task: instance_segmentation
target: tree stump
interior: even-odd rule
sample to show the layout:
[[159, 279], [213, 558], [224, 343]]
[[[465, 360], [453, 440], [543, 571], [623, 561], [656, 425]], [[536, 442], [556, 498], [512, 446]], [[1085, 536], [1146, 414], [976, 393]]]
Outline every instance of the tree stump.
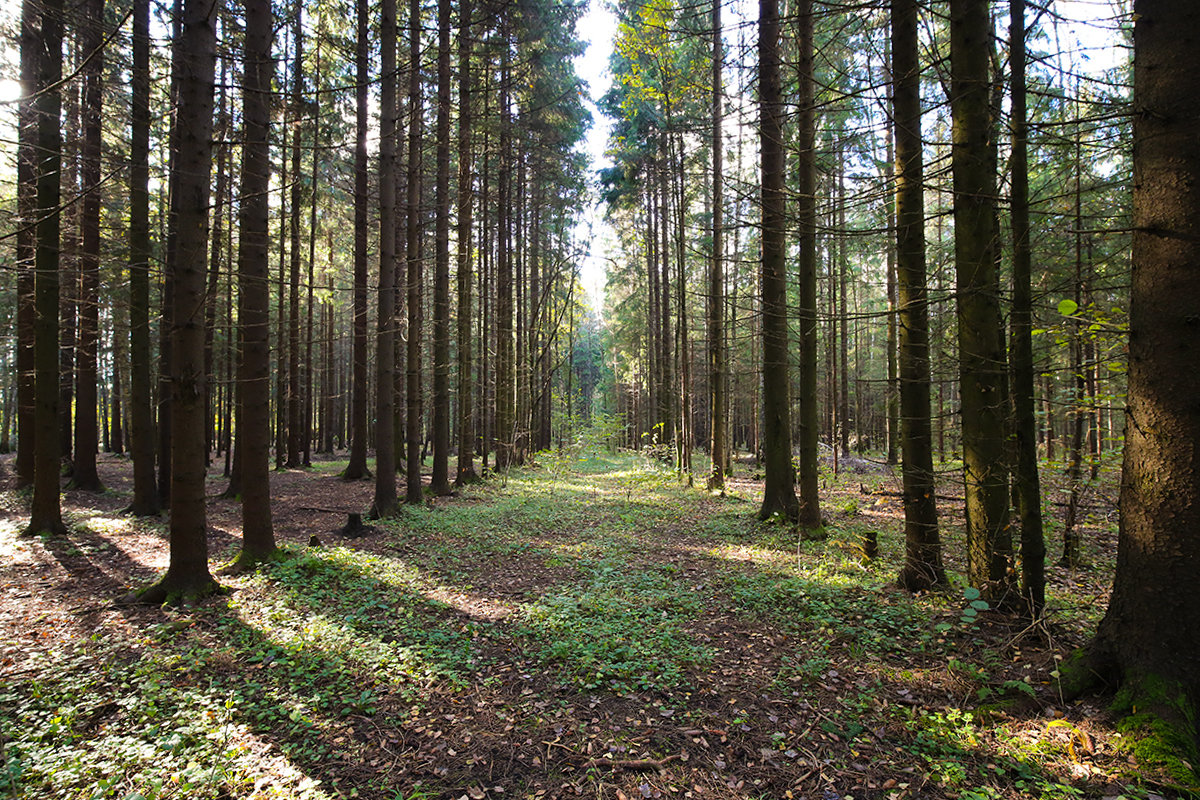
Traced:
[[374, 527], [362, 524], [362, 515], [359, 513], [348, 513], [347, 524], [333, 532], [345, 538], [359, 538], [375, 532]]

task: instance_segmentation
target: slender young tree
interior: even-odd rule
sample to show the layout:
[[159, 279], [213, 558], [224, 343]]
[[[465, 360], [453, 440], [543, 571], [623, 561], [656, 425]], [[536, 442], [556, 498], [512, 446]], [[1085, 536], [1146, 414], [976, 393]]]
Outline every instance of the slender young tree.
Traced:
[[920, 591], [946, 583], [938, 527], [930, 413], [930, 376], [928, 330], [928, 300], [926, 279], [923, 148], [921, 134], [920, 73], [918, 34], [918, 3], [914, 0], [891, 0], [894, 141], [896, 154], [896, 286], [898, 317], [898, 357], [903, 494], [906, 549], [905, 562], [897, 582], [910, 591]]
[[38, 48], [37, 96], [34, 105], [37, 121], [35, 236], [35, 382], [34, 479], [30, 521], [24, 534], [66, 534], [61, 514], [60, 493], [59, 404], [59, 345], [58, 336], [60, 237], [61, 95], [63, 24], [64, 5], [61, 0], [44, 0], [40, 3], [26, 2], [22, 13], [37, 14], [38, 36], [22, 42]]
[[273, 82], [274, 64], [271, 53], [273, 14], [270, 0], [245, 0], [242, 170], [239, 209], [238, 294], [238, 317], [241, 347], [238, 375], [238, 452], [240, 460], [242, 518], [243, 526], [242, 549], [236, 563], [239, 568], [248, 568], [277, 554], [270, 503], [270, 357], [269, 192], [271, 168], [269, 135], [270, 117], [270, 88]]
[[758, 516], [765, 520], [779, 513], [793, 523], [798, 520], [799, 507], [794, 488], [795, 475], [792, 465], [788, 368], [789, 357], [788, 346], [785, 267], [786, 247], [786, 227], [784, 185], [785, 161], [782, 133], [783, 108], [780, 73], [780, 28], [778, 0], [760, 0], [758, 28], [762, 230], [761, 263], [763, 421], [765, 482], [764, 497]]
[[133, 462], [133, 496], [129, 511], [136, 516], [156, 515], [161, 508], [157, 488], [155, 465], [155, 436], [152, 385], [150, 333], [150, 269], [151, 253], [149, 207], [150, 71], [149, 0], [133, 0], [129, 213], [130, 371], [130, 450]]
[[177, 161], [176, 192], [171, 199], [173, 225], [177, 226], [172, 344], [174, 353], [170, 381], [172, 397], [170, 555], [168, 571], [158, 582], [139, 593], [140, 601], [153, 604], [194, 600], [219, 589], [209, 570], [205, 494], [206, 461], [205, 442], [204, 309], [206, 301], [206, 271], [216, 49], [216, 19], [221, 3], [210, 0], [184, 0], [182, 32], [175, 49], [173, 69], [178, 78], [177, 124], [179, 151]]

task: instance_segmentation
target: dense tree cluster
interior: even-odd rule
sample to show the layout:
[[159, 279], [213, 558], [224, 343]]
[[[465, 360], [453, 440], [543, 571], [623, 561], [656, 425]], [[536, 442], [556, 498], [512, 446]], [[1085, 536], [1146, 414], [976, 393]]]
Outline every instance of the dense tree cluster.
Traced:
[[[577, 149], [591, 121], [572, 64], [582, 47], [574, 31], [581, 9], [565, 3], [440, 4], [371, 5], [179, 2], [155, 16], [146, 1], [67, 7], [32, 1], [22, 7], [18, 172], [11, 218], [14, 237], [17, 381], [6, 393], [5, 433], [17, 432], [17, 478], [36, 490], [30, 532], [62, 532], [58, 478], [65, 467], [79, 488], [100, 489], [94, 458], [99, 447], [134, 457], [134, 514], [172, 513], [172, 570], [143, 599], [201, 595], [216, 586], [208, 571], [204, 498], [206, 470], [218, 458], [245, 510], [242, 566], [275, 556], [268, 495], [271, 453], [278, 469], [308, 466], [312, 454], [350, 449], [346, 479], [367, 476], [367, 451], [375, 451], [375, 515], [396, 512], [398, 471], [404, 471], [408, 503], [477, 478], [476, 455], [485, 470], [518, 464], [550, 444], [554, 414], [570, 404], [574, 332], [582, 316], [573, 210], [582, 202], [586, 162]], [[459, 444], [458, 472], [450, 474], [451, 441]], [[432, 477], [420, 469], [431, 449]]]

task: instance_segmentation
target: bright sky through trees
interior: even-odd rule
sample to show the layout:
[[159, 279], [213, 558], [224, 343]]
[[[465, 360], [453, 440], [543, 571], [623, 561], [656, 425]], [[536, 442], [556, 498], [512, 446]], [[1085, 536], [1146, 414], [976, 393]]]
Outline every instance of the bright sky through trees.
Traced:
[[[1096, 74], [1115, 67], [1126, 55], [1116, 43], [1118, 26], [1125, 23], [1128, 13], [1126, 0], [1055, 0], [1052, 10], [1063, 22], [1061, 43], [1070, 63], [1080, 65], [1082, 72]], [[586, 53], [575, 61], [576, 71], [587, 84], [590, 97], [588, 106], [593, 115], [593, 124], [587, 135], [586, 150], [592, 160], [592, 175], [612, 162], [605, 154], [612, 122], [597, 108], [598, 99], [608, 90], [611, 77], [608, 68], [618, 24], [612, 8], [606, 0], [590, 0], [587, 11], [580, 23], [579, 30], [588, 43]], [[611, 231], [604, 218], [604, 208], [593, 204], [582, 212], [576, 235], [586, 251], [582, 266], [582, 280], [594, 309], [602, 309], [607, 264], [612, 256]], [[742, 0], [732, 0], [730, 11], [734, 19], [727, 24], [727, 34], [737, 22], [748, 23], [756, 21], [756, 8]]]

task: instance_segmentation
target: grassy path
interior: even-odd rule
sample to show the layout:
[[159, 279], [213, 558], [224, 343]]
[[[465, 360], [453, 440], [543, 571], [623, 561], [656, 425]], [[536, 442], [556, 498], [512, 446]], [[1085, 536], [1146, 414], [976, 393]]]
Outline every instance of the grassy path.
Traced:
[[[362, 539], [339, 540], [315, 509], [285, 525], [292, 557], [253, 576], [223, 578], [234, 593], [186, 611], [116, 608], [108, 603], [124, 584], [151, 576], [164, 555], [161, 525], [135, 525], [103, 508], [73, 507], [70, 541], [16, 540], [19, 499], [8, 496], [0, 660], [0, 796], [51, 798], [541, 798], [942, 798], [1171, 796], [1172, 774], [1137, 761], [1097, 704], [1064, 705], [1056, 698], [1053, 671], [1068, 642], [987, 611], [971, 619], [961, 594], [912, 598], [889, 587], [901, 545], [895, 515], [850, 511], [837, 516], [826, 541], [798, 543], [790, 531], [753, 522], [753, 497], [709, 498], [634, 456], [543, 466], [403, 514]], [[346, 491], [327, 466], [278, 478], [288, 502]], [[884, 558], [864, 566], [856, 545], [866, 528], [878, 530]], [[236, 531], [216, 526], [216, 546], [232, 547]], [[303, 546], [315, 531], [324, 544]], [[215, 518], [230, 509], [213, 500]]]

